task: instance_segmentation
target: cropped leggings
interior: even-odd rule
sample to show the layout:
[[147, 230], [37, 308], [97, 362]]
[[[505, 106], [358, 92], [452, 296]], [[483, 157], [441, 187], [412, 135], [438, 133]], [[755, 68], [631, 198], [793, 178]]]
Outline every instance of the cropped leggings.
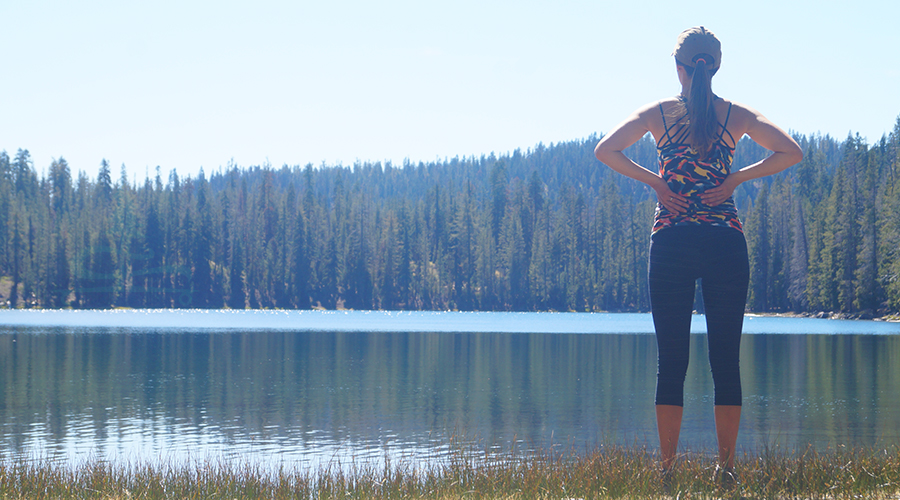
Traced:
[[652, 312], [658, 347], [658, 366], [656, 396], [656, 404], [683, 406], [684, 383], [689, 362], [691, 321], [695, 292], [695, 280], [700, 279], [708, 331], [709, 360], [714, 383], [715, 405], [741, 405], [742, 398], [739, 359], [741, 332], [749, 279], [749, 266], [746, 242], [742, 233], [731, 227], [699, 226], [679, 226], [663, 229], [652, 235], [650, 248], [649, 285]]

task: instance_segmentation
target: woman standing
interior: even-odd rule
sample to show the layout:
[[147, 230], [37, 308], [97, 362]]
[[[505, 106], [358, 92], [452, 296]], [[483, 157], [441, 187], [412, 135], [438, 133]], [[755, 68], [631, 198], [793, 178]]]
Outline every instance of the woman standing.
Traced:
[[[682, 93], [642, 106], [606, 135], [595, 148], [596, 157], [615, 171], [649, 185], [656, 192], [658, 203], [651, 235], [649, 273], [650, 299], [658, 347], [656, 410], [664, 482], [671, 482], [681, 425], [684, 382], [689, 360], [690, 329], [695, 280], [700, 278], [707, 321], [709, 357], [715, 390], [715, 421], [719, 455], [718, 479], [725, 484], [734, 484], [733, 463], [741, 409], [741, 387], [739, 361], [740, 340], [749, 279], [747, 247], [732, 195], [736, 187], [744, 182], [780, 172], [803, 159], [801, 149], [791, 137], [752, 108], [714, 95], [710, 81], [721, 65], [720, 43], [713, 33], [700, 26], [680, 33], [673, 53]], [[627, 158], [622, 152], [649, 131], [657, 142], [659, 173], [653, 172]], [[735, 145], [745, 135], [773, 153], [763, 160], [735, 172], [730, 172]]]

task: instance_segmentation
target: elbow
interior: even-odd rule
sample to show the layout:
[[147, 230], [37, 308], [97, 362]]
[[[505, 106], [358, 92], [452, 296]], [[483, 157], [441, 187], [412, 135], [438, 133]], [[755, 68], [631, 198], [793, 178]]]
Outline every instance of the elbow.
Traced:
[[791, 166], [801, 162], [804, 156], [803, 152], [799, 145], [795, 144], [789, 153], [789, 157], [791, 161]]
[[787, 144], [780, 148], [773, 151], [779, 158], [778, 164], [781, 166], [777, 169], [780, 171], [786, 169], [802, 161], [804, 155], [799, 145], [792, 141], [792, 144]]
[[614, 151], [610, 148], [608, 146], [605, 142], [601, 140], [597, 145], [594, 150], [594, 154], [597, 159], [601, 162], [608, 164], [607, 160]]
[[604, 152], [603, 145], [602, 141], [595, 146], [594, 150], [594, 154], [597, 160], [603, 162], [603, 158]]

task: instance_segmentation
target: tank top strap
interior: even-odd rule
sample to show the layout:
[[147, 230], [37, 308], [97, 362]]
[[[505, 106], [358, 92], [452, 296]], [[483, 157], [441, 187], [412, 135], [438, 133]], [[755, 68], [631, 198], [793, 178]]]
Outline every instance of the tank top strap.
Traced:
[[[685, 139], [687, 135], [687, 129], [682, 121], [686, 115], [684, 115], [670, 124], [667, 123], [665, 112], [661, 101], [658, 106], [663, 121], [664, 129], [664, 134], [660, 142], [657, 146], [659, 148]], [[676, 129], [674, 133], [672, 133], [672, 129]]]
[[[735, 147], [736, 143], [732, 134], [728, 131], [727, 126], [732, 108], [733, 103], [729, 102], [728, 108], [726, 116], [724, 123], [720, 124], [722, 130], [719, 137], [719, 140], [729, 147]], [[730, 141], [733, 146], [729, 146], [724, 140], [724, 134], [728, 134]]]
[[672, 142], [671, 136], [669, 134], [669, 127], [666, 122], [666, 118], [663, 109], [661, 101], [658, 105], [661, 116], [663, 121], [664, 129], [664, 138], [666, 139], [665, 143], [667, 144]]

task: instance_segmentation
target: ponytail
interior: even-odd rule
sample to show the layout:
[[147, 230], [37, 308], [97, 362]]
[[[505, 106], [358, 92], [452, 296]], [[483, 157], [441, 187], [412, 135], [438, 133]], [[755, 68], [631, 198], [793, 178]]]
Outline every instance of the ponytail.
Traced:
[[686, 100], [686, 106], [690, 120], [690, 139], [692, 148], [704, 158], [708, 155], [716, 138], [718, 122], [714, 105], [714, 95], [711, 89], [711, 79], [717, 68], [710, 70], [708, 66], [712, 61], [712, 57], [706, 54], [698, 54], [693, 58], [694, 68], [686, 67], [691, 78], [691, 85], [689, 94]]

